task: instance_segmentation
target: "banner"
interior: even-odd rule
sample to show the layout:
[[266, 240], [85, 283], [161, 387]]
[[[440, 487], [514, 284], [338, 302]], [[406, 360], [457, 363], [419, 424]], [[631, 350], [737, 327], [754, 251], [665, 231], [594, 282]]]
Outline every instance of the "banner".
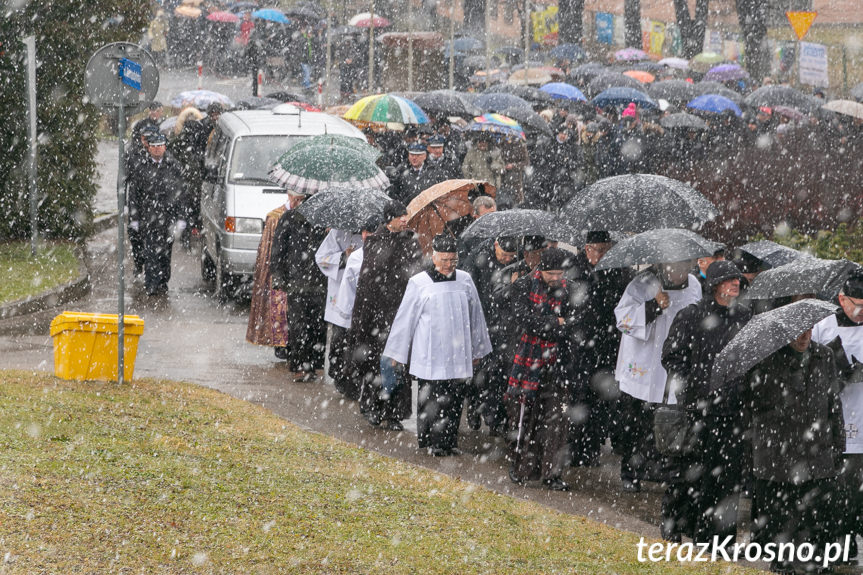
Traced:
[[799, 58], [798, 62], [799, 66], [799, 79], [800, 83], [812, 86], [825, 88], [829, 87], [828, 68], [828, 51], [825, 45], [804, 42], [800, 42]]
[[651, 21], [650, 30], [650, 40], [648, 53], [653, 55], [660, 56], [662, 55], [663, 46], [665, 41], [665, 35], [666, 25], [660, 22]]
[[614, 41], [614, 15], [610, 13], [599, 12], [595, 14], [596, 41], [601, 44], [606, 44], [611, 45]]
[[531, 12], [532, 29], [534, 42], [544, 45], [552, 44], [556, 42], [558, 35], [558, 6], [548, 6], [545, 10], [539, 11]]

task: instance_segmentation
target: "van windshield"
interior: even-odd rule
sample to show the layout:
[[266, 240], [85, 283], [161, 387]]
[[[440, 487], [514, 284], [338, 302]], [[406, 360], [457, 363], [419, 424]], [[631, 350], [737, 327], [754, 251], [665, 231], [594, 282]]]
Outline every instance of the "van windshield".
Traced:
[[229, 182], [236, 184], [269, 184], [268, 173], [280, 156], [288, 150], [304, 136], [264, 135], [254, 136], [238, 137], [235, 141], [230, 165]]

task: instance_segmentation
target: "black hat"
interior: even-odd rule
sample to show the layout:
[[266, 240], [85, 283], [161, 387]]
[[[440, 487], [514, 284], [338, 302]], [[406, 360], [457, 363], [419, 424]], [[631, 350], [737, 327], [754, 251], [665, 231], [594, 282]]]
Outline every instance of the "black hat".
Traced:
[[601, 231], [596, 230], [592, 231], [587, 231], [585, 243], [589, 244], [596, 243], [608, 243], [613, 241], [609, 232], [607, 231]]
[[540, 271], [562, 270], [568, 266], [568, 260], [570, 259], [571, 253], [561, 248], [549, 248], [542, 253], [539, 268]]
[[457, 241], [451, 234], [437, 234], [434, 238], [432, 246], [435, 252], [444, 253], [453, 253], [457, 251]]
[[207, 115], [219, 114], [223, 113], [224, 109], [223, 104], [216, 102], [211, 102], [207, 107]]
[[523, 242], [523, 249], [526, 251], [533, 251], [543, 249], [546, 245], [546, 241], [545, 237], [537, 235], [525, 235]]
[[501, 236], [496, 238], [496, 242], [501, 249], [506, 252], [516, 252], [518, 248], [518, 238], [511, 236]]
[[844, 283], [842, 290], [842, 293], [848, 297], [859, 299], [863, 298], [863, 270], [857, 270], [851, 273]]
[[157, 130], [158, 131], [146, 133], [146, 141], [148, 145], [153, 146], [162, 145], [166, 145], [167, 141], [167, 138]]
[[709, 286], [714, 288], [726, 280], [735, 279], [741, 279], [743, 275], [733, 262], [726, 260], [719, 260], [710, 264], [706, 273], [706, 279]]
[[392, 200], [385, 208], [383, 214], [383, 218], [385, 222], [389, 222], [395, 218], [403, 216], [407, 214], [407, 210], [404, 204], [397, 200]]
[[374, 232], [381, 226], [382, 222], [382, 217], [376, 215], [370, 217], [362, 226], [360, 231]]
[[159, 101], [155, 100], [148, 104], [148, 109], [152, 111], [155, 111], [163, 107], [162, 103]]
[[416, 142], [408, 145], [408, 152], [412, 154], [417, 154], [426, 153], [427, 151], [426, 145], [420, 142]]

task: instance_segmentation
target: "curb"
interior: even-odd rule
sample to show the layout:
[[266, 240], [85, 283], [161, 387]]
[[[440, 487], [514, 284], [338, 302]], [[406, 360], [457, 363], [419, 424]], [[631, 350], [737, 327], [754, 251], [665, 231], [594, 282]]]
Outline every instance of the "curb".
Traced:
[[79, 273], [76, 279], [38, 295], [29, 297], [23, 300], [0, 305], [0, 319], [5, 319], [43, 311], [74, 300], [82, 298], [90, 292], [91, 287], [89, 274], [83, 262], [79, 260]]
[[93, 235], [101, 233], [116, 225], [117, 217], [117, 213], [112, 213], [110, 214], [104, 215], [94, 219], [92, 223]]

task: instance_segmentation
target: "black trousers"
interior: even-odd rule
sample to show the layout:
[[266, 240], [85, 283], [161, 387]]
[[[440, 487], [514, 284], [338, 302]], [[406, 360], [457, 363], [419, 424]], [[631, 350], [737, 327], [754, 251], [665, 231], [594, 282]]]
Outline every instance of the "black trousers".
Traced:
[[322, 369], [324, 362], [324, 353], [326, 342], [326, 335], [323, 317], [326, 294], [314, 292], [289, 292], [288, 297], [288, 305], [287, 318], [290, 337], [289, 344], [289, 356], [290, 368], [294, 371], [312, 371]]
[[135, 230], [130, 227], [128, 231], [132, 259], [134, 267], [134, 273], [137, 274], [143, 273], [144, 269], [143, 243], [141, 237], [140, 231]]
[[170, 231], [163, 230], [145, 231], [141, 234], [141, 253], [145, 278], [145, 288], [148, 294], [156, 294], [166, 292], [171, 275], [171, 264], [173, 241]]
[[507, 367], [511, 367], [512, 361], [507, 362], [508, 354], [507, 349], [495, 348], [492, 353], [484, 358], [474, 377], [474, 382], [478, 395], [479, 413], [490, 429], [501, 429], [505, 426], [507, 418], [506, 409], [503, 398], [507, 389], [508, 379]]
[[661, 459], [656, 450], [653, 429], [653, 417], [655, 405], [635, 398], [625, 393], [621, 393], [615, 415], [610, 427], [615, 452], [622, 456], [620, 474], [621, 480], [635, 482], [645, 480], [657, 481], [663, 478], [660, 472]]
[[431, 448], [450, 449], [458, 447], [458, 431], [462, 414], [462, 406], [464, 398], [465, 388], [470, 382], [462, 379], [438, 380], [430, 380], [418, 379], [419, 386], [417, 406], [417, 431], [419, 448]]
[[601, 448], [609, 434], [609, 429], [612, 408], [615, 404], [606, 397], [599, 396], [594, 386], [613, 382], [613, 375], [606, 371], [599, 371], [594, 374], [581, 374], [576, 377], [575, 389], [571, 402], [571, 414], [572, 424], [570, 430], [570, 442], [572, 449], [573, 465], [590, 465], [596, 462], [601, 452]]
[[330, 323], [331, 329], [330, 347], [329, 354], [329, 374], [332, 379], [337, 390], [350, 400], [357, 400], [359, 397], [360, 387], [357, 382], [356, 378], [352, 377], [348, 369], [347, 329]]

